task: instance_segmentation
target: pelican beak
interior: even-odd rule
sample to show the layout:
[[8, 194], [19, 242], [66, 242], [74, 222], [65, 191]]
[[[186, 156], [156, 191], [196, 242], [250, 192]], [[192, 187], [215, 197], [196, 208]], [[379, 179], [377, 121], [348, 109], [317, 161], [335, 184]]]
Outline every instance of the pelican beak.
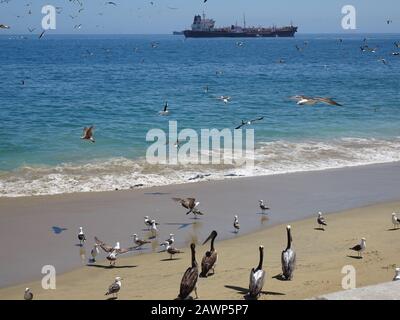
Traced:
[[210, 234], [208, 238], [204, 241], [202, 245], [206, 244], [211, 238], [212, 238], [213, 234]]

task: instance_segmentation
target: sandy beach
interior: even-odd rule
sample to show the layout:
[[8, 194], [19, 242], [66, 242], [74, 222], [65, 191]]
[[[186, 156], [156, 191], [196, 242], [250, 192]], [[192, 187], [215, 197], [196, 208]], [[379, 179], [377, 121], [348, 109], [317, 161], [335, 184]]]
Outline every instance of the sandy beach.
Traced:
[[[280, 254], [286, 243], [285, 225], [279, 225], [233, 239], [217, 242], [216, 247], [219, 253], [219, 260], [215, 275], [204, 279], [199, 279], [199, 287], [198, 291], [200, 299], [242, 299], [248, 287], [249, 270], [258, 263], [258, 245], [264, 244], [266, 253], [264, 265], [267, 275], [262, 299], [301, 299], [313, 297], [322, 294], [341, 290], [342, 275], [341, 270], [344, 265], [354, 265], [357, 273], [356, 282], [358, 287], [390, 281], [393, 276], [395, 266], [400, 264], [399, 258], [400, 248], [396, 245], [400, 235], [400, 230], [393, 230], [390, 221], [391, 212], [399, 208], [400, 202], [394, 202], [375, 205], [327, 215], [328, 226], [325, 231], [316, 230], [316, 220], [312, 218], [292, 223], [294, 245], [298, 258], [297, 267], [293, 281], [282, 281], [273, 277], [280, 273]], [[105, 299], [104, 292], [116, 275], [124, 278], [119, 299], [172, 299], [177, 296], [180, 281], [183, 273], [190, 264], [189, 248], [183, 248], [185, 252], [169, 262], [167, 253], [149, 253], [120, 259], [116, 268], [109, 268], [107, 262], [100, 262], [96, 265], [82, 267], [57, 277], [57, 290], [42, 290], [38, 281], [0, 290], [0, 299], [21, 299], [25, 286], [32, 288], [36, 299]], [[363, 259], [356, 259], [348, 248], [359, 242], [360, 237], [367, 237], [367, 249]], [[199, 245], [197, 249], [197, 258], [199, 261], [208, 247]]]

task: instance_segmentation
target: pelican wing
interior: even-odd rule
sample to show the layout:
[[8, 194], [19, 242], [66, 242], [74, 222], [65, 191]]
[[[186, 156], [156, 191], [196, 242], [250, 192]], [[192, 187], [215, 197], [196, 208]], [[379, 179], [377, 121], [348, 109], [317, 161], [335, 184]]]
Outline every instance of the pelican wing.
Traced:
[[95, 243], [99, 245], [105, 252], [109, 253], [113, 251], [113, 247], [108, 245], [101, 241], [96, 237], [93, 239], [95, 239]]
[[250, 276], [249, 289], [249, 293], [251, 297], [255, 297], [259, 295], [261, 293], [264, 283], [265, 275], [265, 271], [263, 270], [257, 270], [253, 268], [251, 271]]
[[320, 102], [325, 103], [330, 105], [341, 106], [342, 106], [342, 105], [333, 100], [334, 99], [321, 97], [316, 97], [315, 99]]
[[283, 276], [287, 279], [291, 279], [295, 268], [296, 262], [296, 256], [295, 252], [291, 249], [287, 249], [287, 250], [282, 251], [281, 259]]
[[203, 277], [206, 277], [208, 273], [213, 267], [215, 264], [217, 260], [217, 253], [216, 251], [210, 252], [212, 251], [207, 251], [202, 260], [201, 265], [201, 274], [199, 274]]
[[182, 278], [180, 286], [180, 292], [178, 298], [183, 299], [187, 298], [194, 289], [196, 285], [198, 278], [198, 270], [197, 265], [194, 267], [189, 267], [185, 272]]

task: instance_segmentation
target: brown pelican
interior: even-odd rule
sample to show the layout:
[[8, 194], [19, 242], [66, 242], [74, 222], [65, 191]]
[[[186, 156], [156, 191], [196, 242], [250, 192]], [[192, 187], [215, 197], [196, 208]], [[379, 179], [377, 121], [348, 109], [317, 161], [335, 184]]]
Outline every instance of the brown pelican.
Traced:
[[24, 300], [32, 300], [33, 298], [33, 294], [30, 290], [30, 288], [26, 288], [24, 294]]
[[184, 300], [188, 298], [192, 291], [194, 291], [196, 295], [196, 300], [198, 297], [197, 290], [197, 286], [196, 286], [199, 274], [198, 267], [195, 256], [195, 245], [193, 242], [190, 247], [191, 247], [191, 267], [188, 268], [185, 272], [182, 278], [180, 286], [180, 292], [177, 299], [179, 299]]
[[121, 282], [122, 278], [120, 277], [116, 277], [114, 282], [109, 286], [108, 290], [105, 294], [105, 295], [109, 295], [112, 294], [114, 299], [115, 295], [116, 295], [116, 298], [118, 298], [118, 292], [120, 291], [122, 283]]
[[295, 95], [297, 96], [290, 97], [290, 99], [297, 100], [297, 105], [314, 105], [318, 103], [323, 103], [331, 105], [339, 106], [343, 106], [332, 99], [324, 97], [313, 97], [301, 95]]
[[212, 231], [208, 238], [203, 242], [203, 245], [209, 241], [211, 238], [211, 243], [210, 250], [206, 252], [204, 256], [203, 257], [201, 264], [201, 270], [200, 277], [207, 277], [208, 273], [212, 269], [214, 275], [215, 273], [215, 268], [217, 264], [218, 255], [217, 252], [214, 247], [214, 243], [216, 236], [217, 238], [217, 233], [214, 229], [214, 231]]
[[184, 208], [189, 209], [189, 211], [185, 213], [187, 215], [192, 212], [197, 220], [197, 215], [203, 215], [197, 208], [197, 207], [200, 203], [201, 202], [196, 202], [196, 199], [194, 198], [185, 198], [187, 199], [179, 198], [171, 198], [175, 201], [180, 203]]
[[90, 261], [95, 262], [96, 262], [96, 257], [99, 253], [99, 248], [98, 250], [99, 245], [97, 244], [95, 244], [92, 249], [91, 252], [92, 260]]
[[400, 279], [400, 268], [396, 268], [395, 271], [395, 275], [393, 279], [393, 281], [399, 281]]
[[239, 219], [238, 221], [238, 216], [236, 215], [235, 214], [234, 219], [233, 225], [236, 233], [238, 233], [238, 232], [240, 228]]
[[252, 268], [250, 275], [249, 290], [249, 296], [253, 298], [257, 298], [260, 294], [264, 284], [265, 272], [262, 268], [264, 251], [263, 245], [259, 246], [259, 256], [260, 256], [258, 265], [256, 268]]
[[80, 230], [78, 234], [78, 238], [80, 242], [81, 247], [86, 240], [85, 234], [83, 232], [83, 228], [81, 227], [79, 227], [79, 231]]
[[289, 224], [286, 229], [287, 229], [287, 245], [286, 249], [282, 252], [281, 256], [282, 270], [282, 274], [284, 279], [287, 280], [291, 280], [293, 276], [294, 268], [295, 270], [296, 259], [296, 255], [295, 251], [291, 248], [292, 241], [291, 232], [291, 227]]
[[146, 244], [151, 243], [151, 241], [145, 240], [138, 238], [138, 235], [136, 234], [134, 234], [132, 235], [134, 243], [136, 244], [136, 249], [137, 249]]
[[392, 222], [395, 229], [397, 229], [400, 224], [400, 220], [397, 216], [396, 213], [392, 213]]
[[120, 244], [118, 241], [114, 247], [112, 247], [99, 240], [96, 236], [95, 239], [95, 243], [99, 245], [107, 254], [109, 255], [105, 258], [110, 261], [110, 266], [115, 266], [115, 265], [118, 255], [126, 253], [131, 251], [136, 248], [132, 247], [125, 249], [120, 248]]
[[270, 210], [268, 209], [270, 208], [265, 205], [263, 200], [259, 200], [260, 205], [259, 203], [259, 205], [261, 209], [263, 214], [264, 214], [266, 210]]
[[168, 241], [166, 241], [161, 245], [165, 246], [165, 250], [170, 254], [170, 258], [172, 261], [172, 256], [176, 254], [183, 253], [183, 252], [171, 246]]
[[324, 226], [327, 226], [326, 222], [324, 217], [323, 217], [321, 212], [318, 213], [317, 222], [319, 226], [322, 230], [326, 230], [324, 228]]
[[366, 245], [366, 240], [367, 239], [363, 238], [361, 239], [361, 243], [354, 246], [354, 247], [348, 249], [358, 252], [356, 253], [358, 253], [358, 257], [361, 257], [362, 259], [362, 252], [365, 251]]
[[85, 127], [84, 126], [83, 133], [83, 137], [82, 135], [81, 139], [88, 140], [94, 143], [95, 141], [93, 137], [93, 134], [94, 126], [90, 126], [89, 128]]

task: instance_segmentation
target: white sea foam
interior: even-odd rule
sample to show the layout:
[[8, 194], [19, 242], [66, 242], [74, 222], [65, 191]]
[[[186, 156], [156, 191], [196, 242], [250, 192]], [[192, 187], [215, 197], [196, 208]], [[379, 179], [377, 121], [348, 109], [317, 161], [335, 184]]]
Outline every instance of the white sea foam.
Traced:
[[144, 159], [136, 159], [116, 158], [83, 164], [71, 163], [55, 166], [25, 166], [11, 172], [0, 172], [0, 197], [11, 197], [81, 192], [120, 190], [210, 180], [218, 180], [246, 176], [256, 176], [295, 172], [321, 170], [334, 168], [400, 161], [400, 138], [388, 140], [383, 139], [344, 138], [330, 141], [308, 141], [300, 142], [276, 141], [259, 144], [255, 152], [255, 165], [253, 169], [244, 166], [238, 167], [231, 165], [194, 165], [176, 166], [150, 165], [146, 163]]

